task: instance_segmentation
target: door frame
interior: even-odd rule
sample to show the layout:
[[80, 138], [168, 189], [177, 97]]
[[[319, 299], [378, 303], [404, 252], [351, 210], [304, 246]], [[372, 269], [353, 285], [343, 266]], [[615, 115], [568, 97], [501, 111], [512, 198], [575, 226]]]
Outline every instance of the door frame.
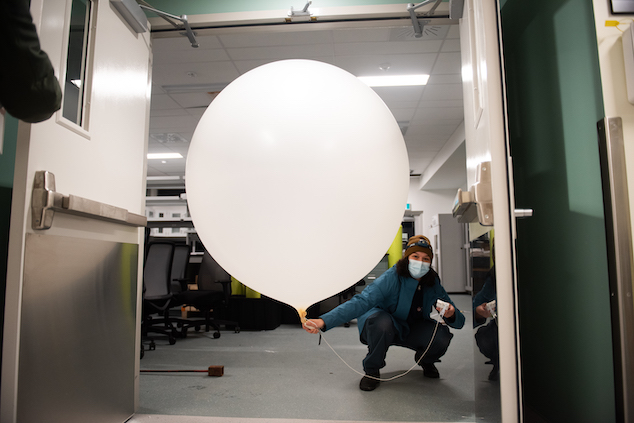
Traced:
[[[500, 233], [510, 233], [510, 238], [496, 237], [496, 263], [505, 262], [509, 265], [496, 266], [498, 280], [506, 278], [512, 282], [497, 295], [507, 299], [500, 308], [503, 315], [512, 315], [513, 319], [500, 322], [500, 331], [506, 334], [504, 346], [501, 345], [501, 353], [512, 356], [514, 360], [507, 360], [501, 367], [501, 374], [508, 374], [500, 379], [500, 388], [503, 422], [521, 421], [521, 381], [519, 355], [518, 309], [516, 284], [517, 274], [515, 255], [515, 236], [514, 194], [513, 185], [507, 182], [512, 179], [512, 166], [509, 147], [508, 128], [506, 124], [501, 130], [501, 135], [505, 140], [503, 149], [498, 149], [491, 159], [506, 166], [494, 168], [492, 178], [497, 185], [497, 192], [507, 192], [509, 201], [495, 200], [496, 229], [501, 228]], [[307, 31], [315, 30], [388, 26], [404, 26], [411, 25], [411, 20], [404, 4], [388, 5], [330, 7], [319, 9], [319, 15], [316, 21], [310, 22], [304, 18], [285, 23], [286, 10], [188, 15], [188, 21], [197, 34], [204, 35], [268, 31], [273, 32], [296, 31], [300, 28]], [[173, 38], [178, 31], [160, 18], [148, 18], [152, 28], [152, 36], [158, 38]], [[496, 27], [490, 30], [488, 34], [498, 40], [498, 46], [502, 49], [502, 41], [500, 27], [500, 9], [498, 0], [489, 0], [496, 9]], [[498, 67], [502, 85], [500, 91], [502, 112], [507, 116], [506, 97], [503, 62], [499, 53]], [[435, 23], [441, 25], [458, 24], [458, 19], [440, 18], [433, 18]], [[448, 7], [447, 3], [441, 5]]]

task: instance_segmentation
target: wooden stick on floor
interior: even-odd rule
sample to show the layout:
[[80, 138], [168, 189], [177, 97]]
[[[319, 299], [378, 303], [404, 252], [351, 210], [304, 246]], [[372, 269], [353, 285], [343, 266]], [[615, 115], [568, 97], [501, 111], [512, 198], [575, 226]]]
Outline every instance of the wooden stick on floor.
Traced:
[[218, 365], [212, 365], [206, 370], [176, 370], [145, 370], [143, 369], [139, 372], [152, 373], [175, 372], [203, 372], [201, 373], [207, 372], [209, 376], [221, 377], [224, 373], [224, 366]]

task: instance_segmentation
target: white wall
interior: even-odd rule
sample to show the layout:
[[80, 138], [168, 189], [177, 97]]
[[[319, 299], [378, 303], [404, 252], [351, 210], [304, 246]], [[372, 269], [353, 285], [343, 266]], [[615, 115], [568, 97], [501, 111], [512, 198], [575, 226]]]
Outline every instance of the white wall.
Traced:
[[440, 213], [451, 213], [453, 204], [458, 189], [434, 190], [419, 190], [420, 182], [419, 178], [411, 178], [408, 199], [408, 204], [410, 202], [412, 211], [423, 211], [422, 215], [415, 219], [415, 230], [416, 234], [428, 236], [433, 216]]

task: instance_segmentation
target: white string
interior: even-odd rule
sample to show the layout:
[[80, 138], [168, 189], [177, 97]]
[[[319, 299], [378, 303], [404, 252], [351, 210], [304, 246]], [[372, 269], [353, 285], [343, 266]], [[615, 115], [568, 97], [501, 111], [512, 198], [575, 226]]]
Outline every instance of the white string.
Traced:
[[[403, 373], [386, 379], [373, 376], [360, 372], [349, 365], [335, 350], [329, 343], [326, 338], [323, 334], [323, 332], [319, 332], [322, 338], [339, 359], [349, 368], [356, 373], [362, 376], [372, 379], [385, 382], [390, 381], [397, 379], [406, 375], [414, 369], [420, 362], [427, 352], [431, 346], [435, 337], [439, 323], [439, 321], [436, 321], [435, 328], [430, 341], [427, 347], [423, 353], [412, 367]], [[309, 322], [311, 326], [319, 331], [319, 329], [311, 322], [308, 320], [304, 323], [308, 326]]]

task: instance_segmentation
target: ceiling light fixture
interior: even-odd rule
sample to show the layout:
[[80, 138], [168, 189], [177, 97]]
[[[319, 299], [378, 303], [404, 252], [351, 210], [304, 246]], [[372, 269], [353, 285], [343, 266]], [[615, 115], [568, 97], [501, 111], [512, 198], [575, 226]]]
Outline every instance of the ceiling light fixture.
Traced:
[[179, 153], [148, 153], [147, 155], [147, 159], [174, 159], [183, 158], [183, 156]]
[[411, 86], [426, 85], [430, 75], [420, 74], [418, 75], [403, 75], [381, 76], [376, 76], [358, 77], [358, 79], [371, 87], [403, 86]]

